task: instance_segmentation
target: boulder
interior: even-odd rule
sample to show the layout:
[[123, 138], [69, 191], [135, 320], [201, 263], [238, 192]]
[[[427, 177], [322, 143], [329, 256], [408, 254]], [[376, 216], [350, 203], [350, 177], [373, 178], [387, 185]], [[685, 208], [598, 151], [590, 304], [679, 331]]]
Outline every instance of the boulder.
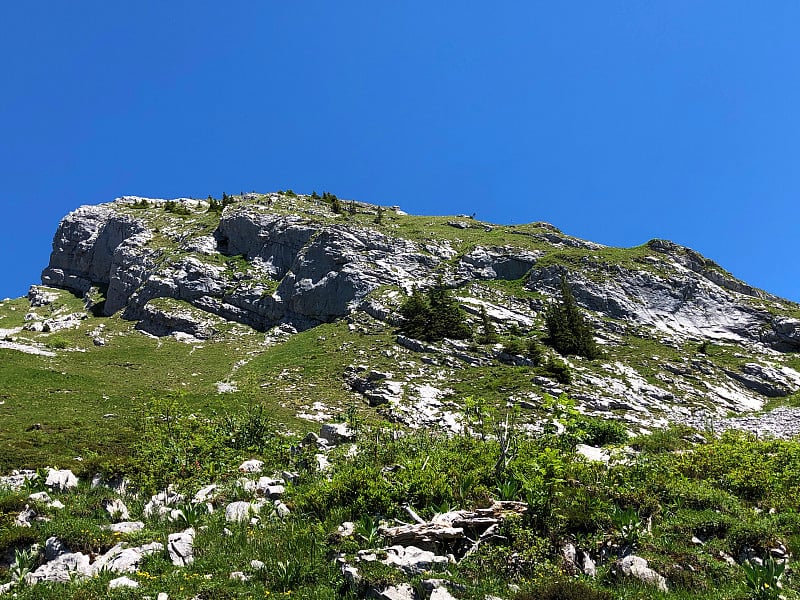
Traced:
[[347, 442], [351, 442], [355, 440], [355, 432], [351, 430], [346, 423], [330, 423], [322, 425], [319, 436], [334, 445], [335, 445]]
[[46, 486], [63, 492], [77, 487], [78, 483], [77, 477], [73, 474], [71, 470], [65, 469], [63, 470], [49, 469], [45, 484]]
[[45, 286], [32, 285], [29, 289], [27, 297], [32, 307], [41, 307], [50, 304], [58, 298], [58, 294], [52, 290], [48, 290]]
[[256, 459], [251, 459], [242, 463], [239, 467], [239, 472], [250, 473], [260, 473], [263, 469], [263, 461]]
[[28, 496], [28, 499], [34, 502], [49, 503], [52, 501], [48, 493], [44, 491], [40, 492], [33, 493]]
[[429, 571], [446, 568], [450, 561], [447, 557], [437, 555], [431, 551], [423, 550], [414, 546], [403, 546], [395, 545], [385, 549], [386, 557], [382, 562], [387, 565], [396, 567], [402, 570], [409, 575], [415, 575]]
[[373, 597], [379, 600], [415, 600], [416, 596], [413, 588], [410, 584], [402, 583], [395, 586], [391, 586], [381, 590], [373, 590]]
[[36, 517], [37, 513], [26, 505], [25, 509], [22, 510], [17, 516], [14, 521], [14, 525], [21, 527], [31, 527], [31, 521]]
[[123, 588], [138, 588], [139, 584], [138, 582], [129, 578], [125, 576], [124, 576], [110, 580], [108, 586], [109, 590]]
[[97, 558], [91, 566], [91, 572], [96, 575], [104, 571], [119, 573], [131, 573], [137, 570], [145, 556], [163, 551], [164, 547], [161, 543], [153, 542], [134, 548], [126, 548], [124, 543], [117, 544], [101, 556]]
[[168, 552], [173, 565], [182, 567], [187, 566], [194, 561], [193, 550], [195, 531], [192, 527], [182, 532], [171, 534], [168, 537]]
[[622, 576], [636, 579], [646, 584], [654, 586], [660, 591], [667, 592], [667, 584], [665, 578], [649, 567], [646, 560], [636, 555], [628, 555], [616, 562], [614, 566], [617, 573]]
[[122, 522], [113, 524], [106, 526], [107, 530], [118, 533], [130, 533], [143, 530], [145, 526], [143, 522], [139, 521], [127, 522]]
[[42, 565], [35, 570], [25, 575], [24, 581], [30, 585], [42, 582], [70, 583], [75, 576], [89, 576], [93, 572], [90, 566], [90, 556], [80, 553], [61, 553], [51, 560]]
[[236, 522], [240, 523], [249, 521], [253, 515], [259, 514], [262, 504], [257, 502], [236, 501], [227, 505], [225, 511], [225, 520], [228, 522]]

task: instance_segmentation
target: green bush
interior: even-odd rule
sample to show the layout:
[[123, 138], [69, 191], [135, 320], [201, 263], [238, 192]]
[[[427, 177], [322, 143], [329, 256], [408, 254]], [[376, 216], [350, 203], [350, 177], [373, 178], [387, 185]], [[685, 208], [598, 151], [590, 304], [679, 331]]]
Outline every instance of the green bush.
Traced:
[[170, 200], [164, 203], [164, 211], [174, 214], [181, 215], [190, 215], [191, 213], [190, 209], [182, 202], [178, 202]]
[[525, 343], [521, 339], [517, 338], [511, 338], [505, 342], [502, 349], [504, 353], [521, 356], [525, 354], [527, 347]]
[[527, 341], [525, 356], [530, 360], [537, 366], [541, 364], [544, 354], [543, 350], [538, 341], [532, 338]]
[[543, 367], [546, 374], [553, 377], [557, 381], [565, 385], [571, 383], [572, 379], [572, 372], [568, 365], [564, 362], [551, 356], [544, 365]]
[[591, 587], [587, 584], [579, 580], [569, 579], [564, 580], [551, 581], [540, 585], [531, 590], [519, 592], [515, 597], [514, 595], [515, 600], [612, 600], [613, 596], [609, 592]]
[[583, 443], [595, 446], [604, 446], [610, 444], [618, 444], [626, 442], [628, 438], [627, 430], [623, 424], [612, 418], [607, 419], [595, 417], [580, 417], [577, 423], [577, 428], [582, 431], [581, 439]]
[[46, 344], [49, 348], [56, 349], [65, 349], [69, 347], [69, 341], [65, 338], [58, 335], [54, 335], [49, 337]]

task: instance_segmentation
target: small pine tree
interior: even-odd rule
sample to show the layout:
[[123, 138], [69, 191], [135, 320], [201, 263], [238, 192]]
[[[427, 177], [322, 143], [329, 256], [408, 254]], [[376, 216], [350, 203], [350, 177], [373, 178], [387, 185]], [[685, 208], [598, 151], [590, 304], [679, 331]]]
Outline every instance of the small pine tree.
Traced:
[[485, 306], [481, 305], [480, 312], [481, 326], [482, 330], [477, 339], [478, 343], [485, 344], [495, 344], [498, 340], [498, 336], [494, 324], [488, 315]]
[[377, 210], [377, 214], [373, 222], [377, 225], [383, 225], [384, 211], [383, 207], [379, 206], [378, 206]]
[[578, 355], [591, 359], [596, 358], [600, 355], [600, 351], [595, 342], [591, 328], [586, 322], [575, 300], [565, 276], [561, 276], [561, 300], [549, 306], [545, 314], [545, 320], [549, 337], [548, 342], [555, 350], [564, 355]]
[[430, 340], [440, 340], [445, 338], [458, 339], [466, 339], [471, 337], [472, 333], [466, 322], [466, 317], [456, 301], [447, 290], [440, 284], [430, 290], [428, 295], [431, 311], [431, 317]]
[[332, 195], [331, 198], [331, 207], [333, 212], [337, 214], [341, 214], [342, 212], [342, 208], [340, 200], [334, 195]]
[[472, 332], [466, 321], [466, 316], [457, 303], [446, 289], [440, 285], [430, 289], [425, 296], [416, 288], [401, 306], [400, 311], [403, 321], [400, 329], [404, 334], [414, 338], [429, 341], [439, 341], [446, 338], [455, 339], [466, 339], [472, 336]]
[[534, 365], [538, 366], [542, 363], [543, 355], [543, 351], [537, 340], [533, 339], [529, 339], [527, 343], [527, 347], [525, 353], [526, 357], [532, 361]]
[[399, 310], [403, 320], [401, 331], [408, 336], [417, 339], [426, 339], [429, 330], [430, 320], [430, 306], [426, 297], [415, 287], [410, 295], [401, 306]]

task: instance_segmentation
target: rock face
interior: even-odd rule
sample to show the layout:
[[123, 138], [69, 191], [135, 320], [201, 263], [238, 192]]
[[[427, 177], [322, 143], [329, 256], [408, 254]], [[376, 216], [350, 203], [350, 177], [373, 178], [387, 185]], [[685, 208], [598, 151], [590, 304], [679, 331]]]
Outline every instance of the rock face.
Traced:
[[184, 257], [158, 263], [160, 252], [146, 246], [154, 234], [143, 220], [121, 213], [115, 208], [126, 205], [123, 198], [118, 204], [81, 207], [63, 219], [55, 235], [50, 263], [41, 276], [44, 284], [84, 294], [94, 287], [107, 290], [103, 313], [109, 315], [124, 309], [124, 317], [144, 322], [143, 328], [159, 335], [169, 331], [191, 332], [192, 323], [180, 322], [174, 317], [147, 307], [154, 298], [171, 298], [192, 304], [202, 310], [264, 330], [283, 320], [305, 328], [344, 316], [380, 285], [401, 284], [426, 278], [439, 261], [409, 241], [368, 229], [333, 225], [321, 227], [299, 217], [270, 214], [246, 208], [226, 210], [213, 236], [216, 256], [242, 256], [249, 263], [248, 273], [233, 273], [187, 254], [193, 251], [205, 256], [211, 252], [206, 239], [187, 239], [176, 243]]
[[[178, 330], [203, 338], [213, 334], [213, 328], [196, 313], [167, 310], [150, 302], [158, 298], [170, 298], [218, 316], [264, 330], [284, 320], [302, 329], [348, 315], [381, 285], [398, 285], [403, 288], [433, 279], [444, 262], [458, 256], [448, 245], [421, 244], [363, 226], [317, 223], [303, 216], [274, 213], [255, 203], [227, 207], [212, 235], [191, 235], [176, 228], [159, 233], [170, 237], [169, 251], [152, 244], [156, 228], [143, 211], [130, 211], [130, 198], [106, 205], [81, 207], [64, 218], [55, 235], [50, 262], [42, 275], [43, 284], [83, 294], [95, 287], [105, 291], [104, 315], [124, 310], [124, 317], [140, 321], [143, 329], [160, 336]], [[578, 303], [604, 316], [651, 327], [664, 332], [713, 340], [766, 343], [779, 350], [800, 349], [800, 320], [782, 316], [775, 317], [746, 299], [774, 299], [767, 294], [736, 280], [697, 252], [663, 240], [652, 240], [646, 247], [649, 253], [634, 266], [589, 258], [573, 268], [555, 264], [539, 268], [539, 259], [546, 253], [513, 246], [476, 246], [458, 258], [451, 281], [463, 283], [474, 280], [516, 280], [527, 276], [527, 289], [552, 295], [558, 289], [561, 273], [566, 273]], [[602, 250], [601, 246], [572, 238], [542, 224], [542, 231], [532, 238], [559, 248]], [[219, 257], [241, 257], [234, 270], [220, 265]], [[37, 287], [33, 298], [37, 303], [48, 300]]]
[[42, 282], [46, 285], [65, 288], [78, 293], [85, 293], [93, 286], [108, 286], [105, 314], [112, 314], [124, 306], [131, 292], [140, 285], [147, 271], [148, 262], [141, 249], [151, 235], [142, 222], [123, 215], [106, 206], [84, 206], [71, 213], [63, 219], [56, 233], [49, 265], [42, 274]]
[[[800, 389], [800, 374], [774, 356], [800, 349], [800, 307], [742, 283], [697, 252], [663, 240], [653, 240], [635, 249], [614, 249], [573, 238], [542, 222], [521, 227], [491, 226], [472, 220], [458, 221], [438, 238], [413, 224], [373, 227], [358, 219], [337, 215], [311, 197], [251, 194], [226, 207], [221, 215], [206, 213], [202, 202], [179, 200], [189, 216], [171, 215], [164, 210], [164, 201], [150, 200], [148, 209], [133, 210], [134, 197], [99, 206], [83, 206], [65, 217], [56, 231], [50, 263], [42, 274], [43, 284], [82, 293], [96, 314], [120, 313], [142, 330], [157, 336], [176, 334], [188, 341], [214, 338], [230, 320], [260, 330], [296, 332], [342, 318], [369, 318], [386, 328], [397, 327], [402, 292], [440, 282], [453, 290], [476, 330], [485, 317], [505, 334], [514, 326], [542, 337], [542, 312], [559, 292], [561, 276], [565, 276], [579, 305], [586, 311], [604, 345], [621, 345], [631, 336], [653, 340], [682, 352], [701, 341], [747, 348], [748, 357], [721, 365], [706, 364], [701, 357], [659, 363], [658, 377], [620, 364], [606, 364], [605, 373], [581, 373], [568, 391], [589, 411], [626, 410], [633, 422], [653, 423], [648, 411], [654, 406], [660, 414], [689, 420], [688, 406], [713, 404], [717, 415], [760, 408], [766, 399], [786, 396]], [[367, 371], [348, 373], [351, 389], [404, 422], [422, 410], [407, 405], [422, 384]], [[441, 356], [446, 368], [480, 367], [497, 361], [530, 366], [528, 359], [497, 348], [480, 356], [464, 344], [434, 345], [398, 335], [402, 351]], [[418, 425], [444, 421], [455, 432], [462, 425], [438, 404]], [[56, 329], [77, 322], [68, 314], [45, 320], [34, 318], [25, 326]], [[35, 307], [51, 301], [45, 288], [33, 287], [29, 295]], [[538, 391], [558, 395], [564, 388], [543, 383]]]

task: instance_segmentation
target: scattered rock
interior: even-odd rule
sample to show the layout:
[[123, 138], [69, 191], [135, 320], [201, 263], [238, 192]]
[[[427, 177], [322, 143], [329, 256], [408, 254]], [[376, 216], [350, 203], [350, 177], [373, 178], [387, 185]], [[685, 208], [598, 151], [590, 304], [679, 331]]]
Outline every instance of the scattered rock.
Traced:
[[110, 581], [108, 586], [110, 591], [112, 589], [125, 588], [138, 588], [139, 586], [138, 582], [129, 578], [125, 576], [121, 576], [123, 577], [116, 578]]
[[416, 597], [412, 586], [406, 583], [402, 583], [395, 586], [391, 586], [379, 591], [380, 590], [373, 590], [374, 597], [380, 600], [415, 600]]
[[190, 565], [194, 561], [193, 550], [195, 531], [192, 527], [182, 532], [168, 535], [168, 552], [173, 565], [183, 567]]
[[261, 511], [262, 504], [256, 502], [236, 501], [227, 505], [225, 511], [225, 520], [228, 522], [246, 522], [250, 520], [252, 516], [257, 514]]
[[355, 441], [355, 432], [351, 430], [346, 423], [328, 423], [321, 426], [319, 437], [323, 438], [333, 445], [337, 445], [343, 443]]
[[239, 466], [239, 471], [246, 473], [260, 473], [263, 469], [263, 461], [256, 459], [252, 459], [244, 462]]
[[125, 543], [120, 543], [116, 545], [99, 558], [91, 565], [92, 573], [97, 574], [103, 571], [108, 571], [118, 573], [128, 573], [135, 572], [140, 565], [145, 556], [163, 551], [164, 547], [161, 543], [153, 542], [134, 548], [125, 548]]
[[51, 499], [48, 493], [44, 491], [41, 492], [33, 493], [28, 496], [28, 499], [35, 502], [50, 503]]
[[145, 517], [157, 516], [162, 518], [170, 516], [172, 509], [175, 505], [185, 501], [185, 496], [177, 493], [170, 489], [168, 489], [151, 497], [151, 500], [144, 506], [143, 513]]
[[104, 501], [104, 505], [105, 509], [113, 519], [117, 519], [125, 521], [130, 519], [129, 511], [127, 507], [121, 499], [115, 498], [117, 499], [108, 500]]
[[647, 560], [635, 555], [629, 555], [615, 562], [615, 567], [618, 573], [623, 576], [637, 579], [646, 584], [656, 587], [659, 591], [666, 592], [667, 588], [666, 579], [648, 566]]
[[38, 567], [36, 570], [26, 574], [24, 579], [27, 584], [32, 585], [41, 582], [46, 582], [68, 583], [76, 576], [90, 576], [92, 572], [90, 565], [90, 556], [80, 553], [61, 553], [52, 560]]
[[610, 459], [610, 455], [608, 451], [602, 448], [591, 446], [584, 444], [578, 444], [576, 447], [576, 452], [591, 462], [602, 462], [607, 464]]
[[215, 484], [211, 484], [200, 489], [195, 495], [192, 501], [197, 504], [206, 502], [211, 499], [218, 486]]
[[77, 487], [78, 483], [78, 478], [73, 474], [71, 470], [66, 469], [62, 470], [49, 469], [45, 484], [48, 487], [56, 489], [63, 492]]
[[27, 506], [20, 512], [15, 519], [14, 524], [19, 527], [31, 527], [31, 522], [36, 516], [36, 512]]
[[399, 568], [409, 575], [414, 575], [429, 571], [446, 568], [450, 561], [447, 557], [434, 554], [434, 552], [421, 549], [414, 546], [403, 546], [395, 545], [385, 549], [386, 554], [386, 558], [380, 562], [385, 564]]
[[143, 522], [139, 521], [123, 522], [113, 524], [106, 526], [106, 529], [113, 532], [122, 533], [130, 533], [143, 530], [145, 526]]

